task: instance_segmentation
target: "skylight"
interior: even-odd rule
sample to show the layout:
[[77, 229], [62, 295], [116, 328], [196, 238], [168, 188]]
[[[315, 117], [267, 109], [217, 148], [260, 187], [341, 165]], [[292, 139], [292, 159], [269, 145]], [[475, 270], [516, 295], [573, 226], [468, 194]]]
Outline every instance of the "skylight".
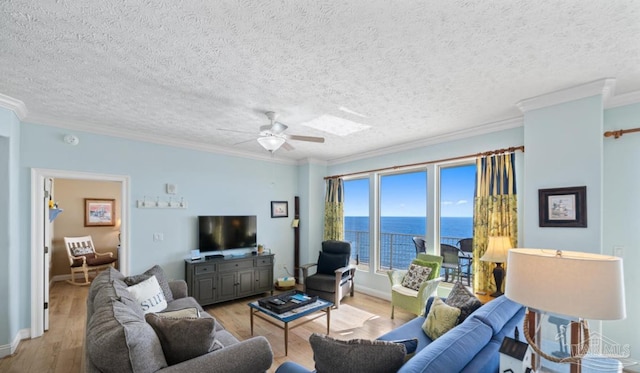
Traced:
[[344, 137], [354, 133], [369, 129], [371, 126], [355, 122], [342, 118], [329, 115], [324, 115], [307, 122], [302, 123], [302, 125], [336, 135]]

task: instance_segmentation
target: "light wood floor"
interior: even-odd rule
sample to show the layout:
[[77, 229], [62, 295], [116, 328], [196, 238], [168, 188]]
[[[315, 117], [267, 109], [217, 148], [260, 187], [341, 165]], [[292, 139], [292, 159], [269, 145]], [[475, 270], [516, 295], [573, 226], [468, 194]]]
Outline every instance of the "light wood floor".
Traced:
[[[57, 281], [50, 289], [50, 328], [42, 337], [21, 341], [14, 355], [0, 359], [0, 372], [23, 373], [58, 372], [80, 372], [80, 366], [86, 318], [86, 298], [89, 287], [80, 287]], [[416, 317], [396, 307], [395, 320], [390, 320], [390, 302], [357, 292], [353, 298], [347, 296], [341, 304], [340, 308], [331, 310], [331, 336], [341, 339], [363, 338], [373, 339]], [[283, 361], [294, 361], [308, 368], [314, 368], [313, 355], [307, 338], [314, 332], [324, 334], [326, 330], [326, 318], [322, 317], [289, 331], [289, 341], [288, 356], [284, 356], [284, 331], [264, 320], [254, 318], [254, 334], [265, 336], [270, 342], [274, 355], [274, 362], [269, 372], [273, 372]], [[260, 297], [251, 297], [204, 308], [223, 324], [225, 328], [241, 340], [250, 339], [249, 308], [246, 304]], [[289, 325], [295, 327], [296, 321]]]

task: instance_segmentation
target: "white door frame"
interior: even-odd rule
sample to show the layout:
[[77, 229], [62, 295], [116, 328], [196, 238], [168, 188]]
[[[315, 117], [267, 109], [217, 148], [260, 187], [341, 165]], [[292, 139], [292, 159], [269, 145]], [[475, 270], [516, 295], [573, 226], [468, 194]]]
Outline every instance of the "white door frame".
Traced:
[[62, 170], [31, 168], [31, 323], [30, 334], [31, 338], [42, 336], [44, 332], [44, 281], [50, 281], [44, 278], [44, 258], [42, 244], [44, 237], [44, 213], [41, 202], [44, 198], [44, 185], [46, 178], [57, 178], [104, 181], [115, 181], [121, 183], [121, 225], [120, 229], [121, 239], [121, 249], [119, 254], [123, 257], [118, 259], [120, 272], [128, 276], [129, 271], [129, 238], [128, 231], [130, 219], [130, 177], [125, 175], [104, 174]]

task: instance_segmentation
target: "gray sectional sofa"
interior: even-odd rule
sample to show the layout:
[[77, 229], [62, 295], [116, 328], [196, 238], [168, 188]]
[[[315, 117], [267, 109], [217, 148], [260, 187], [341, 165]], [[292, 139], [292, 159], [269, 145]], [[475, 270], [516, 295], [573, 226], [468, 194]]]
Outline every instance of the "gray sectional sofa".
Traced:
[[[256, 337], [243, 341], [239, 341], [218, 323], [214, 323], [215, 337], [217, 350], [168, 366], [161, 343], [152, 326], [147, 323], [141, 307], [129, 294], [124, 276], [112, 267], [98, 275], [93, 281], [89, 289], [87, 300], [87, 318], [83, 362], [83, 371], [90, 372], [245, 372], [266, 372], [273, 363], [273, 355], [269, 342], [263, 337]], [[187, 296], [187, 285], [183, 280], [168, 281], [168, 289], [163, 289], [164, 292], [170, 291], [166, 311], [182, 310], [188, 308], [195, 308], [202, 312], [200, 317], [212, 317], [204, 311], [194, 298]], [[182, 336], [188, 342], [189, 336]]]

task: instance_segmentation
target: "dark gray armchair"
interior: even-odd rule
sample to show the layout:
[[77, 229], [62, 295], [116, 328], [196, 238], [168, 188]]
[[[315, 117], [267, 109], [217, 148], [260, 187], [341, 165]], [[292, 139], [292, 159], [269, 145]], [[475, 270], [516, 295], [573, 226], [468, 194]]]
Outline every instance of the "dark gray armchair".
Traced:
[[[354, 278], [356, 267], [349, 263], [351, 251], [351, 246], [349, 242], [341, 241], [324, 241], [322, 244], [322, 250], [319, 255], [318, 262], [300, 266], [303, 272], [304, 286], [304, 292], [308, 295], [315, 296], [333, 302], [336, 308], [339, 308], [340, 301], [348, 292], [352, 297], [354, 294]], [[316, 273], [309, 275], [309, 269], [316, 266]]]

